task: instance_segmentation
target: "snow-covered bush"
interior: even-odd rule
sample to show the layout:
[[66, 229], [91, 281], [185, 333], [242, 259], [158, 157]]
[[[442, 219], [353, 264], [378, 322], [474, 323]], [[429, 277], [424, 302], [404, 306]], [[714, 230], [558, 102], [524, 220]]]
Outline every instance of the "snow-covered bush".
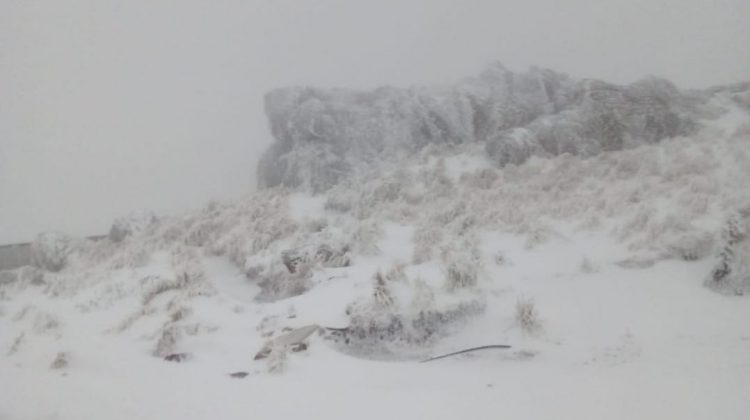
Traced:
[[307, 263], [302, 263], [296, 266], [295, 272], [289, 272], [284, 263], [275, 263], [267, 267], [262, 268], [250, 279], [255, 281], [261, 289], [261, 292], [256, 296], [256, 300], [263, 301], [273, 301], [299, 295], [307, 291], [310, 285], [309, 281], [312, 275], [312, 267]]
[[50, 271], [55, 272], [59, 271], [66, 266], [69, 255], [75, 251], [74, 241], [70, 236], [56, 232], [46, 232], [37, 236], [31, 245], [31, 258], [34, 266]]
[[742, 294], [750, 292], [750, 208], [742, 212], [733, 214], [728, 218], [721, 231], [721, 247], [718, 257], [718, 261], [704, 284], [710, 288], [723, 293]]
[[25, 266], [14, 270], [0, 270], [0, 299], [10, 296], [24, 290], [30, 286], [40, 286], [45, 284], [45, 273], [42, 269], [32, 266]]
[[537, 333], [541, 328], [541, 322], [533, 299], [525, 299], [521, 298], [516, 302], [515, 315], [515, 322], [524, 332], [532, 334]]
[[380, 249], [378, 243], [383, 233], [380, 224], [373, 220], [360, 221], [352, 233], [352, 240], [354, 244], [355, 251], [363, 255], [376, 255], [380, 253]]
[[674, 242], [666, 245], [667, 249], [667, 255], [673, 257], [679, 258], [686, 261], [694, 261], [709, 257], [713, 252], [715, 244], [715, 239], [712, 233], [705, 231], [695, 231], [678, 236]]
[[58, 352], [55, 358], [51, 364], [49, 369], [58, 370], [67, 368], [70, 363], [70, 354], [67, 352]]
[[160, 330], [157, 342], [152, 352], [153, 355], [157, 357], [165, 357], [175, 352], [178, 342], [181, 338], [181, 332], [178, 326], [174, 323], [170, 323]]
[[412, 259], [413, 264], [419, 264], [428, 261], [433, 258], [433, 256], [442, 239], [442, 229], [428, 223], [417, 226], [413, 235], [414, 249]]
[[478, 279], [478, 272], [476, 266], [478, 262], [460, 258], [456, 258], [446, 263], [445, 269], [446, 286], [448, 290], [456, 290], [466, 288], [470, 288], [476, 286]]
[[111, 241], [116, 242], [121, 242], [127, 237], [141, 233], [154, 225], [158, 222], [158, 217], [152, 212], [146, 211], [145, 211], [131, 213], [130, 215], [116, 219], [111, 226], [108, 236]]
[[436, 340], [449, 333], [472, 317], [484, 310], [484, 304], [475, 298], [465, 296], [438, 303], [433, 289], [420, 279], [410, 280], [403, 271], [403, 265], [397, 264], [384, 272], [378, 271], [373, 276], [372, 294], [354, 301], [346, 307], [346, 313], [349, 319], [349, 327], [331, 332], [333, 338], [345, 351], [363, 356], [374, 357], [393, 357], [393, 353], [410, 352], [434, 344]]
[[385, 278], [379, 270], [374, 277], [374, 283], [373, 298], [375, 305], [386, 310], [393, 307], [396, 302], [394, 297], [390, 290]]

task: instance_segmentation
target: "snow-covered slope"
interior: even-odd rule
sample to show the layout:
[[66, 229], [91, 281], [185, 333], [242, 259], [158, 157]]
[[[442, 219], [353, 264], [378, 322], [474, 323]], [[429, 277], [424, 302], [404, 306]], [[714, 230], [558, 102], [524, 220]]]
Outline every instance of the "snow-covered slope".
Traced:
[[[745, 295], [750, 290], [750, 120], [747, 84], [683, 94], [664, 82], [647, 82], [649, 94], [632, 95], [645, 84], [610, 89], [617, 102], [608, 110], [622, 130], [615, 136], [590, 130], [591, 82], [575, 82], [551, 72], [537, 70], [518, 76], [496, 69], [455, 89], [472, 94], [445, 99], [415, 91], [389, 90], [360, 97], [350, 92], [331, 92], [326, 100], [299, 99], [313, 90], [286, 90], [271, 94], [271, 124], [279, 143], [265, 156], [266, 183], [279, 184], [233, 202], [213, 203], [198, 211], [173, 218], [134, 217], [118, 220], [112, 237], [95, 242], [51, 235], [42, 235], [33, 248], [38, 266], [0, 273], [0, 419], [181, 419], [270, 417], [275, 418], [428, 418], [745, 419], [750, 413], [750, 306]], [[522, 130], [542, 146], [518, 161], [499, 160], [493, 145]], [[267, 358], [254, 360], [255, 353], [290, 328], [321, 325], [299, 353], [273, 343]], [[446, 122], [467, 98], [483, 98], [499, 110], [485, 123]], [[398, 120], [414, 110], [414, 101], [427, 102], [437, 131]], [[418, 364], [429, 356], [488, 343], [513, 346]], [[573, 133], [574, 149], [547, 149], [543, 126], [555, 133]], [[515, 126], [499, 126], [519, 99], [533, 115]], [[341, 176], [328, 177], [339, 163], [316, 159], [329, 151], [346, 162]], [[508, 86], [526, 93], [505, 102]], [[649, 116], [676, 123], [656, 129]], [[642, 119], [642, 98], [655, 103]], [[291, 163], [305, 169], [288, 178]], [[505, 87], [489, 86], [500, 73]]]

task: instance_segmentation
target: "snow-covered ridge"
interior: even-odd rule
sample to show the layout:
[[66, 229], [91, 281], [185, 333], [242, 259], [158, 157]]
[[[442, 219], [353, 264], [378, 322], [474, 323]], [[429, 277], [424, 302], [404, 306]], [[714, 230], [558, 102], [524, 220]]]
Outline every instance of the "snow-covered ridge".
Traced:
[[481, 75], [444, 87], [381, 88], [370, 91], [328, 90], [305, 87], [282, 88], [268, 93], [265, 98], [266, 110], [275, 142], [260, 161], [259, 180], [261, 186], [283, 185], [290, 187], [304, 186], [315, 192], [324, 191], [365, 168], [411, 155], [430, 145], [460, 145], [479, 143], [491, 159], [501, 165], [522, 163], [531, 156], [554, 156], [565, 153], [590, 157], [604, 151], [620, 150], [696, 132], [700, 118], [713, 113], [705, 105], [708, 99], [722, 88], [704, 92], [684, 92], [664, 79], [650, 78], [623, 87], [597, 80], [576, 80], [550, 70], [533, 68], [523, 73], [514, 73], [497, 64], [488, 67]]

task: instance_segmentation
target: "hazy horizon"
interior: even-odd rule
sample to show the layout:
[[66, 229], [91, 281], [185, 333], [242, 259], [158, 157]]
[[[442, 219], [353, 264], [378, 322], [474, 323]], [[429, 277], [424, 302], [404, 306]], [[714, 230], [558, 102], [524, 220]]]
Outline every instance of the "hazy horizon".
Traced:
[[664, 77], [687, 89], [750, 80], [750, 2], [739, 0], [707, 1], [569, 1], [467, 1], [427, 0], [360, 2], [325, 0], [313, 2], [271, 1], [227, 1], [206, 3], [201, 1], [127, 2], [78, 0], [54, 3], [6, 1], [0, 3], [0, 181], [0, 244], [32, 240], [37, 232], [53, 229], [81, 236], [106, 232], [113, 218], [144, 208], [165, 215], [203, 206], [207, 201], [239, 196], [254, 190], [257, 157], [271, 140], [262, 106], [262, 94], [273, 88], [299, 84], [333, 87], [373, 88], [377, 86], [446, 83], [477, 74], [485, 64], [497, 60], [517, 71], [534, 65], [568, 73], [575, 77], [592, 77], [625, 84], [649, 75]]

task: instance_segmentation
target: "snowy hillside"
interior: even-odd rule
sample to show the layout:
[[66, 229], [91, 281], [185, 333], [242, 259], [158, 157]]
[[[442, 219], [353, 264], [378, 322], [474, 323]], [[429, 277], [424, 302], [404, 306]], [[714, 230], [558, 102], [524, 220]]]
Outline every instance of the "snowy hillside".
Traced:
[[[577, 81], [552, 71], [535, 69], [517, 75], [497, 66], [452, 87], [383, 88], [369, 93], [292, 88], [270, 92], [265, 102], [275, 142], [260, 162], [261, 191], [233, 202], [211, 203], [201, 210], [175, 217], [138, 214], [116, 221], [107, 239], [93, 242], [54, 233], [42, 234], [32, 246], [35, 266], [0, 272], [0, 419], [94, 419], [385, 418], [746, 419], [750, 412], [750, 209], [750, 83], [689, 93], [656, 79], [621, 87], [597, 81]], [[512, 346], [419, 363], [432, 356], [492, 343]]]

